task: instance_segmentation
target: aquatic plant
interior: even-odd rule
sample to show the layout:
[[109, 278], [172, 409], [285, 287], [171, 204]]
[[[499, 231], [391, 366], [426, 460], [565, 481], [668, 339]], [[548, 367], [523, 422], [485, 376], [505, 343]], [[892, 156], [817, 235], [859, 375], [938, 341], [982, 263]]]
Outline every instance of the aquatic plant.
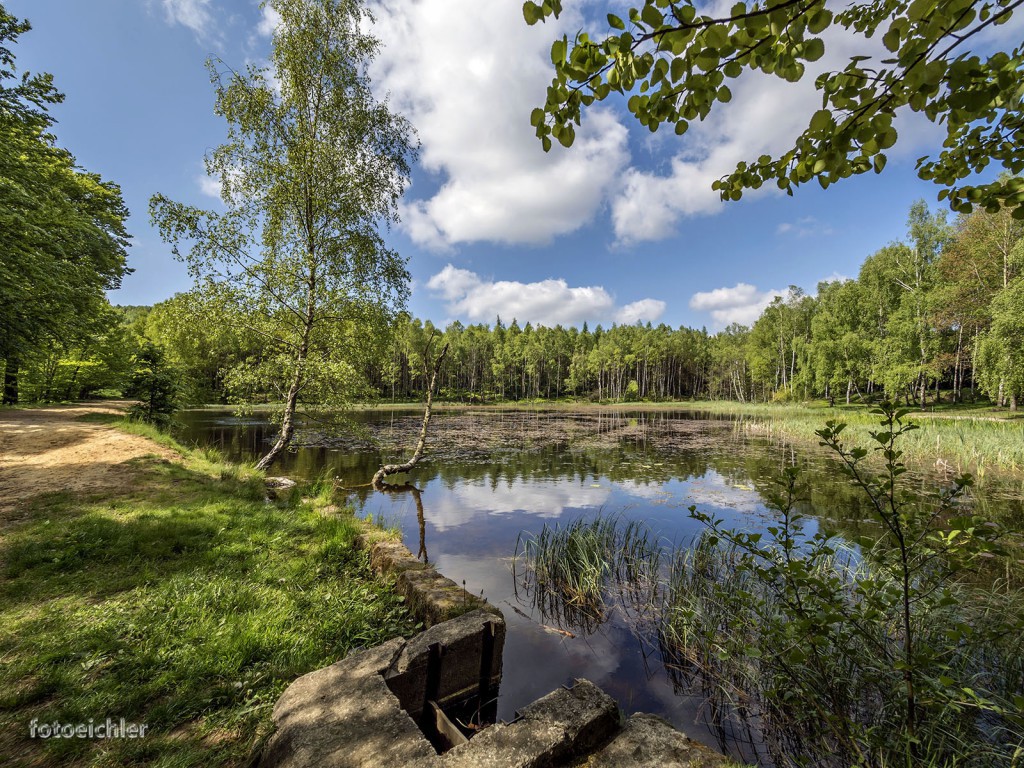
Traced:
[[691, 552], [676, 556], [669, 576], [660, 639], [683, 682], [698, 676], [714, 701], [713, 713], [745, 719], [775, 765], [1008, 765], [1024, 756], [1024, 668], [1020, 631], [1024, 614], [1019, 596], [983, 591], [961, 580], [981, 558], [1002, 554], [999, 528], [959, 509], [957, 502], [972, 481], [964, 475], [931, 498], [923, 498], [899, 483], [905, 469], [897, 443], [915, 426], [902, 421], [907, 412], [885, 404], [875, 411], [882, 428], [871, 433], [886, 468], [879, 476], [864, 472], [867, 448], [846, 449], [840, 438], [845, 425], [831, 421], [817, 435], [840, 459], [849, 478], [867, 497], [883, 532], [856, 551], [824, 531], [807, 534], [795, 505], [801, 494], [798, 470], [787, 470], [771, 503], [780, 519], [763, 534], [733, 530], [691, 507], [691, 513], [708, 527]]
[[885, 470], [879, 474], [865, 472], [866, 448], [847, 449], [841, 440], [845, 425], [831, 421], [817, 433], [866, 499], [877, 524], [872, 537], [851, 542], [806, 523], [801, 503], [806, 490], [797, 467], [785, 470], [767, 501], [778, 517], [763, 533], [727, 529], [722, 522], [691, 507], [689, 513], [707, 527], [692, 545], [663, 558], [661, 545], [642, 524], [607, 515], [544, 528], [537, 536], [521, 535], [517, 545], [518, 581], [543, 617], [592, 632], [616, 605], [632, 606], [635, 630], [649, 631], [678, 690], [703, 695], [711, 723], [724, 743], [746, 740], [750, 753], [772, 766], [1001, 766], [1024, 763], [1024, 598], [996, 582], [987, 590], [970, 581], [981, 563], [1005, 554], [1001, 528], [959, 507], [972, 478], [963, 475], [932, 495], [922, 494], [901, 479], [906, 470], [899, 444], [916, 427], [903, 421], [907, 412], [885, 404], [874, 412], [880, 428], [870, 433]]
[[545, 524], [536, 536], [524, 532], [518, 539], [513, 567], [517, 589], [522, 588], [544, 619], [560, 625], [590, 631], [608, 618], [610, 592], [615, 591], [619, 606], [634, 613], [642, 613], [657, 603], [658, 577], [662, 549], [645, 526], [637, 521], [624, 521], [618, 516], [600, 515], [590, 520], [578, 519], [565, 526]]

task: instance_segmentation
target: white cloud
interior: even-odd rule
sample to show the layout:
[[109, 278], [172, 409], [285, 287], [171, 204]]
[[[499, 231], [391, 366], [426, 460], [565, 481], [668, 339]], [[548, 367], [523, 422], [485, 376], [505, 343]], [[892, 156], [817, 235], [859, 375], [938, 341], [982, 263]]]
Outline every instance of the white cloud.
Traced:
[[556, 235], [573, 232], [593, 218], [628, 161], [627, 130], [609, 110], [591, 110], [570, 151], [557, 146], [544, 154], [529, 122], [530, 111], [541, 103], [552, 76], [549, 54], [552, 39], [566, 31], [571, 37], [581, 24], [580, 10], [567, 8], [561, 21], [530, 27], [523, 22], [521, 0], [381, 0], [374, 9], [377, 20], [373, 30], [384, 46], [371, 71], [376, 87], [391, 94], [392, 104], [416, 125], [422, 143], [421, 166], [440, 176], [441, 186], [434, 194], [405, 202], [402, 214], [404, 228], [415, 242], [439, 249], [458, 243], [489, 241], [509, 243], [544, 243]]
[[638, 321], [657, 321], [667, 306], [663, 301], [646, 298], [616, 309], [614, 297], [601, 286], [571, 287], [562, 279], [549, 279], [532, 283], [513, 281], [488, 281], [471, 271], [448, 265], [427, 282], [426, 288], [446, 301], [446, 311], [474, 322], [493, 322], [497, 315], [509, 322], [514, 318], [521, 324], [528, 322], [549, 326], [613, 321], [632, 324]]
[[201, 193], [214, 198], [220, 199], [222, 191], [222, 184], [220, 180], [204, 175], [196, 177]]
[[806, 216], [798, 219], [794, 222], [783, 222], [778, 225], [776, 230], [776, 234], [781, 235], [787, 235], [799, 238], [813, 237], [823, 237], [828, 236], [834, 233], [833, 227], [810, 216]]
[[[809, 68], [799, 83], [792, 83], [757, 72], [748, 72], [727, 83], [734, 96], [729, 104], [716, 104], [706, 122], [692, 122], [689, 130], [678, 142], [666, 173], [630, 168], [624, 173], [620, 193], [611, 201], [612, 219], [617, 240], [627, 243], [667, 238], [675, 234], [678, 223], [684, 218], [718, 213], [725, 204], [711, 188], [713, 182], [733, 171], [739, 161], [753, 161], [763, 154], [775, 156], [787, 149], [807, 126], [810, 116], [821, 107], [821, 94], [813, 87], [818, 72], [843, 69], [852, 54], [868, 54], [884, 59], [886, 54], [879, 39], [868, 40], [838, 28], [822, 36], [826, 43], [826, 55]], [[920, 116], [903, 109], [897, 115], [896, 125], [900, 139], [890, 156], [915, 156], [923, 145], [934, 145], [941, 140], [941, 130]], [[744, 191], [744, 199], [767, 194], [783, 194], [773, 183], [761, 189]], [[672, 132], [672, 125], [663, 125], [659, 131]], [[670, 140], [658, 146], [671, 147]]]
[[282, 19], [281, 14], [267, 4], [261, 10], [261, 17], [257, 27], [257, 33], [263, 37], [272, 37], [274, 32], [281, 23]]
[[705, 292], [694, 293], [689, 302], [690, 308], [696, 311], [709, 312], [716, 327], [721, 328], [733, 323], [751, 326], [776, 296], [785, 296], [788, 292], [772, 289], [764, 292], [749, 284], [740, 282], [732, 287], [724, 287]]
[[616, 322], [623, 324], [634, 324], [639, 321], [644, 322], [650, 321], [655, 322], [662, 316], [666, 308], [666, 302], [659, 300], [647, 298], [625, 305], [616, 314]]
[[832, 282], [846, 282], [854, 279], [837, 271], [833, 271], [831, 274], [821, 279], [819, 282], [831, 283]]
[[180, 24], [192, 30], [201, 39], [211, 36], [213, 32], [213, 17], [209, 10], [210, 0], [162, 0], [162, 5], [168, 22]]

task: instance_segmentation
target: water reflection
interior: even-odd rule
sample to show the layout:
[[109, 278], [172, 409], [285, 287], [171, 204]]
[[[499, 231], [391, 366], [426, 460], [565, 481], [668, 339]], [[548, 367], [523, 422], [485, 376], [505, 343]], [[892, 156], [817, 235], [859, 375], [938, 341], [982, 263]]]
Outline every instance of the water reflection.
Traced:
[[[427, 458], [403, 484], [384, 494], [358, 486], [349, 498], [359, 511], [401, 528], [406, 545], [448, 577], [503, 609], [508, 625], [498, 717], [508, 720], [522, 707], [560, 685], [582, 676], [607, 689], [627, 712], [654, 712], [706, 744], [730, 741], [738, 757], [745, 757], [742, 734], [718, 730], [697, 682], [687, 680], [685, 666], [667, 655], [642, 613], [620, 604], [589, 625], [581, 616], [553, 615], [518, 590], [511, 567], [520, 533], [538, 533], [544, 524], [611, 513], [643, 523], [666, 545], [685, 544], [703, 529], [686, 511], [692, 504], [736, 527], [761, 530], [774, 519], [763, 500], [784, 467], [801, 466], [810, 490], [798, 510], [851, 538], [873, 533], [867, 506], [822, 451], [802, 451], [733, 429], [731, 421], [700, 419], [686, 412], [608, 413], [438, 412], [433, 415]], [[273, 473], [312, 478], [328, 472], [349, 487], [367, 484], [379, 465], [397, 460], [414, 445], [422, 414], [416, 411], [366, 411], [352, 416], [362, 429], [339, 437], [309, 426], [302, 435], [306, 445], [282, 457]], [[254, 418], [236, 419], [227, 413], [203, 410], [186, 413], [185, 438], [217, 446], [237, 460], [260, 456], [275, 428]], [[985, 500], [1003, 515], [1021, 516], [1020, 500]]]
[[424, 510], [422, 500], [422, 491], [411, 483], [397, 484], [381, 482], [376, 490], [389, 494], [410, 494], [415, 504], [417, 525], [419, 537], [419, 545], [416, 557], [426, 564], [430, 564], [426, 546], [426, 527]]

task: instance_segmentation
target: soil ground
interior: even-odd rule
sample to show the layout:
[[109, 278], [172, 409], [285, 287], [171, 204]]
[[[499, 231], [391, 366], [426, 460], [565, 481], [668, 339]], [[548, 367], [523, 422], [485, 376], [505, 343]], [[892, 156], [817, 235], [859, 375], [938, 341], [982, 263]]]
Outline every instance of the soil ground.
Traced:
[[126, 434], [103, 422], [103, 418], [120, 415], [127, 406], [127, 402], [116, 401], [80, 405], [0, 410], [0, 523], [21, 517], [17, 510], [26, 500], [45, 493], [58, 492], [78, 492], [86, 494], [130, 489], [137, 478], [138, 468], [130, 462], [138, 457], [157, 455], [163, 458], [175, 457], [174, 452], [143, 437]]

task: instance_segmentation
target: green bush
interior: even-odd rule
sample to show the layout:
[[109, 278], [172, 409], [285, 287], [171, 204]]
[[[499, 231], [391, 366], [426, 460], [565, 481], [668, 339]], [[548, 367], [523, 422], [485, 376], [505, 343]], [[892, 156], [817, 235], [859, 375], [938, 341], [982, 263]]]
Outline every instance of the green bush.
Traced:
[[720, 521], [691, 508], [691, 514], [708, 526], [695, 548], [677, 557], [670, 576], [661, 639], [682, 669], [694, 670], [711, 684], [718, 713], [731, 713], [756, 724], [775, 765], [951, 765], [1008, 766], [1024, 757], [1024, 654], [1019, 597], [969, 585], [965, 579], [983, 558], [1003, 554], [997, 525], [960, 511], [958, 502], [973, 481], [965, 475], [931, 498], [922, 498], [902, 485], [901, 437], [916, 427], [902, 421], [907, 412], [885, 404], [875, 410], [882, 428], [871, 433], [886, 467], [877, 478], [862, 471], [867, 448], [847, 449], [839, 439], [845, 425], [830, 421], [817, 435], [836, 455], [849, 478], [869, 499], [882, 534], [853, 548], [821, 530], [809, 534], [795, 505], [801, 494], [798, 470], [787, 470], [772, 504], [781, 518], [765, 535], [723, 528]]
[[136, 356], [135, 366], [124, 393], [125, 397], [136, 398], [140, 401], [129, 408], [127, 414], [129, 419], [146, 422], [161, 427], [167, 426], [178, 407], [179, 389], [175, 375], [167, 364], [162, 350], [151, 342], [145, 342]]

